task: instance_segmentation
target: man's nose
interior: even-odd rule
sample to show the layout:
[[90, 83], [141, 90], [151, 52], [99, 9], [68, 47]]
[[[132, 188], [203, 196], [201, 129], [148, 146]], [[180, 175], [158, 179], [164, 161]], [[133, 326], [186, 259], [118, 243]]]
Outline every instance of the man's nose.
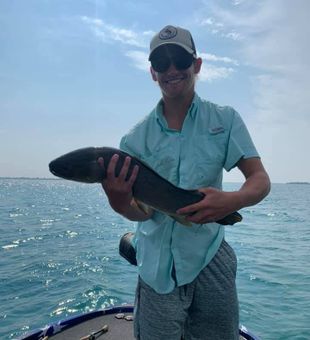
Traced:
[[173, 62], [172, 60], [170, 64], [170, 65], [166, 72], [167, 73], [178, 71]]

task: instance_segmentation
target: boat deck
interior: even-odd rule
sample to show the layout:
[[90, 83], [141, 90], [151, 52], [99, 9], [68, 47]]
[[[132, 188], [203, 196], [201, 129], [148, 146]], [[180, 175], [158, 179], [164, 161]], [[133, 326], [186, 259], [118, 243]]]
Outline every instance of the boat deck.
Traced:
[[[123, 318], [119, 319], [116, 318], [115, 315], [105, 315], [82, 323], [50, 337], [47, 339], [58, 340], [96, 340], [94, 339], [103, 340], [135, 340], [133, 333], [133, 327], [132, 314], [125, 313]], [[246, 340], [248, 339], [240, 335], [240, 340]]]
[[[96, 340], [94, 339], [103, 340], [134, 340], [133, 331], [133, 320], [126, 320], [127, 318], [132, 319], [132, 313], [122, 313], [122, 319], [117, 319], [114, 314], [100, 316], [69, 328], [59, 333], [49, 337], [48, 339], [57, 340], [76, 340], [81, 339], [86, 340]], [[107, 332], [98, 332], [105, 327], [103, 326], [108, 326]], [[93, 333], [93, 339], [91, 337]]]
[[[133, 306], [129, 305], [124, 306], [120, 306], [87, 313], [72, 317], [50, 325], [42, 329], [38, 329], [19, 339], [22, 340], [98, 340], [134, 340], [133, 331]], [[245, 327], [241, 326], [239, 330], [240, 340], [258, 340], [258, 338], [251, 334]]]

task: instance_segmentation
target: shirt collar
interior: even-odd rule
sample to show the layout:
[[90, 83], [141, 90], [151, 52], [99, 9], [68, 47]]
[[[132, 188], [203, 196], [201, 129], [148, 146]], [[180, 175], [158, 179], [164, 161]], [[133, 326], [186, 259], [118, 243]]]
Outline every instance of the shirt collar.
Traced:
[[[155, 113], [156, 119], [158, 123], [161, 127], [164, 130], [168, 130], [167, 122], [163, 114], [163, 100], [161, 99], [158, 103], [155, 109]], [[197, 111], [199, 103], [199, 97], [195, 92], [193, 99], [193, 100], [188, 110], [187, 114], [193, 119], [195, 118]]]
[[195, 92], [194, 97], [192, 103], [189, 108], [188, 112], [190, 115], [192, 119], [194, 119], [198, 110], [199, 103], [199, 99], [200, 99], [198, 95]]
[[162, 130], [167, 130], [168, 128], [166, 119], [164, 118], [163, 111], [163, 100], [161, 99], [158, 103], [155, 109], [155, 114], [156, 120], [160, 126], [161, 126]]

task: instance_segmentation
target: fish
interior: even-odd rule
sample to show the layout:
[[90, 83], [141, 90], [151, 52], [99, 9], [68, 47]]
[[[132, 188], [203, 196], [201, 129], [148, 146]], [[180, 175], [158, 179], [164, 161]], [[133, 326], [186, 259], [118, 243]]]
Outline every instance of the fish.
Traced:
[[[186, 215], [177, 214], [178, 209], [201, 201], [205, 195], [201, 192], [197, 190], [188, 190], [176, 186], [164, 178], [144, 162], [133, 156], [119, 149], [110, 147], [86, 147], [69, 152], [55, 159], [49, 163], [49, 169], [52, 174], [63, 179], [86, 183], [101, 183], [106, 177], [106, 169], [98, 163], [98, 159], [102, 157], [105, 165], [109, 163], [113, 155], [117, 154], [119, 158], [115, 168], [115, 175], [118, 176], [120, 172], [126, 157], [129, 156], [131, 160], [127, 176], [128, 179], [135, 165], [139, 166], [138, 174], [132, 188], [133, 197], [138, 205], [144, 210], [151, 208], [168, 215], [175, 220], [184, 225], [189, 226], [192, 224], [186, 219]], [[242, 220], [241, 214], [236, 211], [215, 222], [223, 225], [233, 225]]]

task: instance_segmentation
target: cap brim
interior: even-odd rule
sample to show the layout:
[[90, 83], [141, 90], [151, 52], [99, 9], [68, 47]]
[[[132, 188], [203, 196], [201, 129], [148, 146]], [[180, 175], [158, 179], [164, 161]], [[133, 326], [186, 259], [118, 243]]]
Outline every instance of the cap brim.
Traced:
[[148, 60], [150, 61], [152, 55], [158, 48], [163, 46], [166, 45], [177, 45], [181, 47], [187, 51], [189, 53], [196, 57], [196, 54], [194, 50], [185, 45], [181, 43], [175, 42], [163, 42], [154, 48], [150, 53]]

